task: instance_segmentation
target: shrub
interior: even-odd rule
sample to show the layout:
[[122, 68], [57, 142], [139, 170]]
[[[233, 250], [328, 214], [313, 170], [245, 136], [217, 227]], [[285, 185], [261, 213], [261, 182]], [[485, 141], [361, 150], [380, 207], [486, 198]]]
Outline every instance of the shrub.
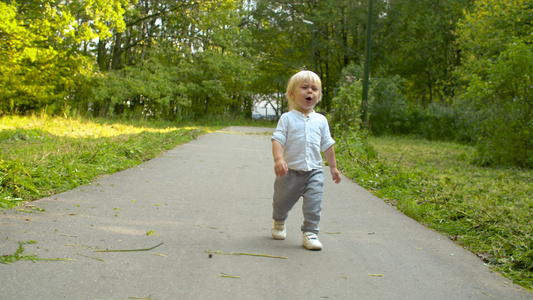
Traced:
[[458, 129], [458, 113], [456, 109], [450, 106], [447, 106], [433, 101], [423, 113], [423, 117], [421, 122], [419, 122], [419, 135], [430, 140], [445, 140], [449, 141], [456, 140]]
[[530, 46], [518, 41], [509, 46], [496, 60], [487, 67], [485, 76], [472, 75], [469, 85], [457, 106], [461, 107], [463, 122], [469, 123], [467, 134], [477, 141], [477, 147], [476, 162], [481, 165], [510, 165], [526, 167], [533, 167], [533, 104], [531, 100], [533, 96], [533, 53]]
[[377, 79], [372, 89], [371, 96], [371, 101], [369, 104], [370, 122], [372, 131], [376, 134], [402, 134], [409, 133], [412, 129], [413, 124], [410, 115], [410, 108], [405, 97], [401, 92], [403, 86], [405, 82], [399, 75], [392, 78], [383, 78]]

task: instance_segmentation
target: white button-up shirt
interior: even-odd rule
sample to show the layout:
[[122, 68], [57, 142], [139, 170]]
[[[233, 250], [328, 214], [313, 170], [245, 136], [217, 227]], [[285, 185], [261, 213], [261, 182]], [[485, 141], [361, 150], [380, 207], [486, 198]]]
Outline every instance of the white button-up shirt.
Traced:
[[313, 112], [307, 117], [302, 113], [294, 109], [289, 112], [282, 115], [272, 136], [272, 139], [278, 141], [283, 147], [283, 157], [289, 169], [300, 171], [308, 171], [322, 167], [322, 157], [320, 152], [323, 152], [330, 148], [335, 142], [331, 136], [327, 120], [323, 115]]

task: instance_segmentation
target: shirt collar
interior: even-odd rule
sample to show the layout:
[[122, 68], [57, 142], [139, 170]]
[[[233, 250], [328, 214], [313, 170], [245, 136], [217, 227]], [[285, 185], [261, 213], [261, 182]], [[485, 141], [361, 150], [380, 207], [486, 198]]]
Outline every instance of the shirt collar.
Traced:
[[[294, 109], [290, 111], [296, 114], [296, 115], [301, 117], [305, 119], [306, 118], [307, 118], [304, 113], [301, 112], [295, 109]], [[313, 110], [309, 115], [308, 117], [310, 118], [314, 113], [315, 115], [315, 111]]]

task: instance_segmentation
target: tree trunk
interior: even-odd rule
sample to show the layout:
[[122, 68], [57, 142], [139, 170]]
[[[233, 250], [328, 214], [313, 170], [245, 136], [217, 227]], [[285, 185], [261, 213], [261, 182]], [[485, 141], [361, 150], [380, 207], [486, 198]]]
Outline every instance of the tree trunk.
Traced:
[[106, 71], [108, 68], [108, 66], [106, 58], [107, 51], [106, 50], [106, 44], [107, 44], [105, 39], [99, 39], [97, 53], [97, 63], [99, 67], [100, 71]]
[[206, 97], [204, 109], [204, 114], [207, 114], [209, 101], [209, 97]]
[[121, 58], [123, 50], [122, 49], [122, 33], [116, 33], [115, 42], [115, 44], [113, 50], [112, 66], [111, 67], [112, 70], [116, 70], [120, 68], [121, 66]]

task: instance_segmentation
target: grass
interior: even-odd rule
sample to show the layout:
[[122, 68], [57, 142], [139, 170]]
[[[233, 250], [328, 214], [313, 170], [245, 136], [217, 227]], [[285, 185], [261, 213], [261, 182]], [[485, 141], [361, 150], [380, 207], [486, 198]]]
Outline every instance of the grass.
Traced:
[[440, 232], [477, 255], [495, 270], [531, 291], [533, 286], [533, 171], [513, 168], [486, 168], [473, 166], [470, 161], [474, 151], [471, 147], [450, 143], [430, 141], [407, 137], [371, 137], [370, 143], [378, 154], [376, 158], [360, 159], [350, 151], [338, 151], [339, 165], [347, 176], [404, 213], [423, 224]]
[[140, 122], [119, 123], [106, 120], [89, 120], [66, 118], [54, 118], [43, 116], [37, 117], [1, 117], [0, 125], [0, 210], [14, 207], [23, 203], [71, 189], [90, 182], [99, 176], [130, 168], [158, 155], [162, 152], [189, 141], [206, 132], [221, 127], [191, 126], [176, 127], [174, 124], [162, 122], [154, 123]]
[[23, 260], [27, 260], [35, 262], [40, 261], [74, 261], [74, 259], [51, 258], [40, 258], [33, 254], [24, 254], [24, 249], [23, 245], [28, 244], [36, 244], [36, 241], [31, 240], [24, 242], [18, 242], [19, 245], [16, 251], [11, 255], [0, 255], [0, 263], [5, 264], [10, 264], [14, 262]]
[[23, 254], [24, 251], [23, 244], [32, 244], [37, 243], [34, 241], [29, 241], [25, 242], [19, 242], [19, 245], [16, 251], [11, 255], [4, 255], [0, 256], [0, 263], [5, 264], [10, 264], [17, 261], [22, 260], [30, 260], [35, 262], [35, 261], [39, 260], [39, 258], [33, 254]]

